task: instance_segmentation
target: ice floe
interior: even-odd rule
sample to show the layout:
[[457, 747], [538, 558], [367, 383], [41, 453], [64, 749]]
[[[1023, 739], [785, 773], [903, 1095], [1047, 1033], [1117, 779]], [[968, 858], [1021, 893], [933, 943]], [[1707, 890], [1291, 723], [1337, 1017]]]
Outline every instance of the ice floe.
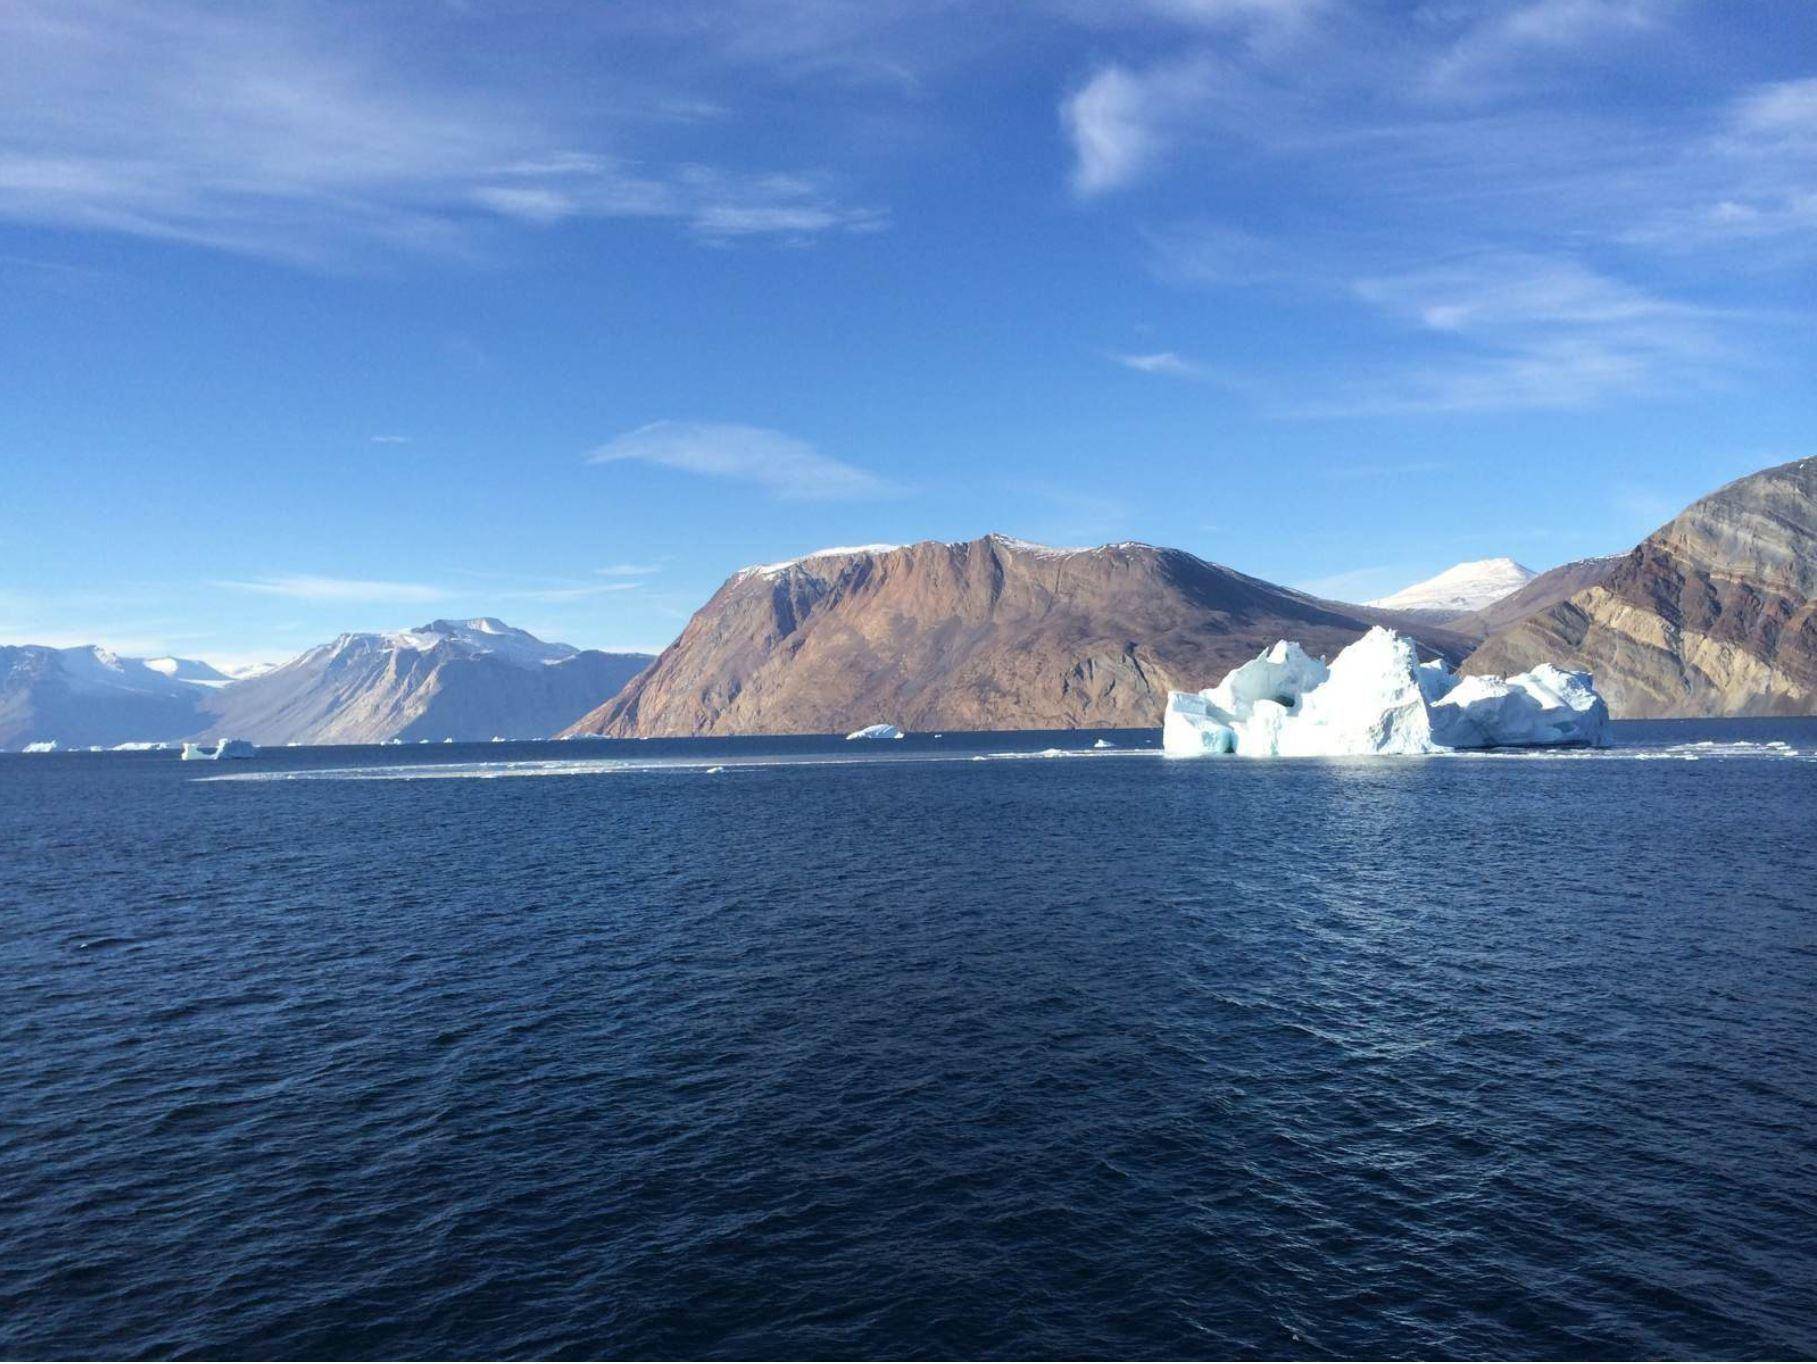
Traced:
[[878, 740], [901, 739], [905, 737], [904, 731], [892, 724], [880, 723], [864, 727], [845, 736], [847, 740]]

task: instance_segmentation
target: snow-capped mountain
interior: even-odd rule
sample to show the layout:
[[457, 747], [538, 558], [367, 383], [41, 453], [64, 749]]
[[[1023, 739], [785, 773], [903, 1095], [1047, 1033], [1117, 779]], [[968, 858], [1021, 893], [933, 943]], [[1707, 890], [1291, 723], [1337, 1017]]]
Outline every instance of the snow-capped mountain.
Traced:
[[122, 657], [96, 646], [62, 649], [31, 645], [0, 647], [0, 750], [54, 741], [63, 749], [230, 736], [260, 743], [364, 743], [396, 738], [545, 738], [611, 697], [651, 660], [648, 655], [604, 653], [546, 641], [488, 616], [469, 620], [437, 620], [411, 630], [343, 635], [279, 666], [259, 665], [229, 673], [199, 660], [168, 657], [146, 660]]
[[233, 676], [204, 661], [169, 656], [144, 660], [145, 667], [174, 680], [204, 687], [224, 686], [235, 680]]
[[436, 620], [406, 631], [345, 634], [263, 674], [223, 687], [208, 700], [205, 737], [233, 736], [264, 744], [351, 744], [416, 739], [546, 738], [609, 698], [651, 661], [648, 655], [603, 653], [545, 641], [488, 616], [469, 620]]
[[1442, 613], [1454, 616], [1481, 610], [1520, 589], [1538, 575], [1507, 556], [1459, 563], [1430, 578], [1414, 584], [1388, 596], [1368, 601], [1366, 605], [1386, 610]]
[[144, 660], [120, 656], [98, 646], [63, 648], [34, 645], [0, 646], [0, 749], [18, 749], [29, 743], [55, 741], [65, 748], [179, 737], [202, 724], [200, 707], [209, 689], [177, 678]]

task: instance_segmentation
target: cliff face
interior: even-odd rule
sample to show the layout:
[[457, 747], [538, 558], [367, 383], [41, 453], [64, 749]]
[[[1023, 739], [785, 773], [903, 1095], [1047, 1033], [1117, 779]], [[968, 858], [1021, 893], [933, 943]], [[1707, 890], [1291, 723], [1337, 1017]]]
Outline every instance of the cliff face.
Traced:
[[[1055, 550], [996, 535], [972, 541], [834, 551], [742, 572], [726, 582], [647, 672], [568, 732], [626, 737], [775, 733], [841, 733], [879, 721], [914, 730], [1158, 726], [1168, 689], [1206, 686], [1280, 638], [1297, 639], [1313, 652], [1333, 652], [1392, 614], [1323, 602], [1171, 550], [1130, 543], [1085, 550]], [[1459, 637], [1415, 626], [1431, 645], [1456, 651]]]
[[1468, 672], [1513, 673], [1542, 660], [1591, 671], [1615, 715], [1629, 717], [1794, 714], [1817, 712], [1817, 482], [1817, 459], [1804, 459], [1737, 480], [1696, 503], [1635, 548], [1599, 582], [1488, 637], [1464, 665]]

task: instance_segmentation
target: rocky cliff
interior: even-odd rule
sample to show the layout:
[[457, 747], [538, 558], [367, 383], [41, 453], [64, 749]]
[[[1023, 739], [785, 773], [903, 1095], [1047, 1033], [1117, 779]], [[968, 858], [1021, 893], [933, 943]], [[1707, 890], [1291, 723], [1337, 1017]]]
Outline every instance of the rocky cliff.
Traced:
[[1699, 501], [1641, 543], [1594, 585], [1491, 634], [1466, 662], [1466, 672], [1513, 673], [1542, 660], [1591, 671], [1616, 716], [1643, 717], [1812, 713], [1817, 710], [1817, 477], [1817, 459], [1804, 459], [1741, 478]]

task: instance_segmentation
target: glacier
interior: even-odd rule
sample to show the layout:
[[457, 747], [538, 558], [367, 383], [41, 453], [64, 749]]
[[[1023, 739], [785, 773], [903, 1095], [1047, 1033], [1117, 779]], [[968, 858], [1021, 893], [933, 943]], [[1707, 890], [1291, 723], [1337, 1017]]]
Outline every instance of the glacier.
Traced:
[[1163, 752], [1175, 756], [1234, 753], [1243, 756], [1346, 756], [1372, 754], [1422, 754], [1506, 746], [1607, 746], [1608, 707], [1588, 675], [1543, 664], [1514, 677], [1456, 676], [1439, 660], [1420, 663], [1411, 639], [1379, 625], [1340, 652], [1329, 664], [1311, 656], [1297, 643], [1283, 641], [1227, 674], [1217, 686], [1197, 692], [1170, 692], [1163, 723]]

